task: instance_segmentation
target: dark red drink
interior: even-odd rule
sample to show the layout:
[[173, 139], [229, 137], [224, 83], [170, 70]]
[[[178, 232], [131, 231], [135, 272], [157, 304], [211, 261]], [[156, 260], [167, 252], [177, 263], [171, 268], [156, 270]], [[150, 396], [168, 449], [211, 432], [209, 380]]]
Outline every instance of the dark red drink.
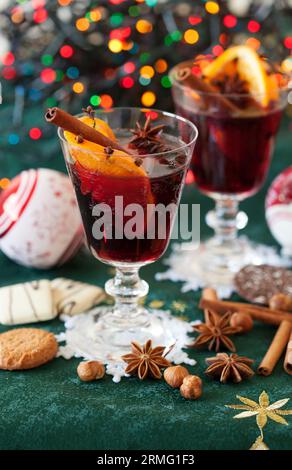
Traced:
[[[165, 206], [172, 204], [177, 205], [181, 194], [182, 184], [186, 170], [186, 159], [181, 156], [169, 161], [154, 160], [151, 170], [151, 176], [111, 176], [96, 172], [92, 172], [81, 166], [78, 162], [68, 166], [75, 189], [87, 239], [88, 245], [93, 255], [105, 262], [140, 263], [146, 263], [158, 259], [166, 250], [175, 213], [166, 212], [165, 224], [157, 211], [147, 222], [147, 208], [149, 204], [154, 205], [161, 204]], [[141, 225], [135, 228], [138, 236], [132, 239], [127, 239], [124, 235], [120, 239], [116, 237], [116, 221], [123, 228], [130, 217], [123, 216], [123, 212], [117, 209], [115, 202], [115, 196], [123, 196], [123, 208], [131, 203], [139, 204], [143, 209], [144, 216]], [[93, 226], [97, 218], [92, 213], [92, 208], [98, 204], [107, 204], [111, 208], [113, 216], [112, 221], [109, 225], [104, 227], [104, 236], [99, 240], [93, 234]], [[157, 222], [164, 223], [165, 237], [159, 239], [157, 229]], [[146, 232], [153, 228], [154, 237], [149, 239]], [[118, 215], [114, 212], [118, 210]]]
[[248, 115], [248, 111], [243, 117], [228, 116], [221, 113], [199, 114], [190, 110], [177, 105], [177, 113], [190, 120], [197, 126], [199, 133], [192, 160], [192, 168], [194, 172], [196, 182], [201, 191], [211, 194], [215, 193], [234, 194], [245, 197], [255, 193], [263, 183], [269, 169], [275, 138], [281, 118], [281, 111], [277, 110]]

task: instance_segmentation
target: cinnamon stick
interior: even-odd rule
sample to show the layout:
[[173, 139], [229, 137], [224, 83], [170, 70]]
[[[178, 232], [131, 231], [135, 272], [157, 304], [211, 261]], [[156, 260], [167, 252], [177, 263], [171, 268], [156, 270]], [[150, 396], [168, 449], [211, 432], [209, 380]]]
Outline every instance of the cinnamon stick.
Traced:
[[286, 321], [292, 322], [292, 315], [284, 312], [280, 310], [272, 310], [268, 308], [246, 303], [216, 300], [209, 300], [202, 298], [200, 302], [199, 307], [203, 309], [209, 308], [216, 311], [219, 314], [223, 315], [228, 311], [232, 312], [236, 312], [241, 311], [249, 313], [253, 319], [261, 321], [264, 323], [275, 325], [279, 325], [283, 320], [288, 320]]
[[191, 67], [187, 65], [181, 68], [176, 71], [175, 77], [177, 81], [195, 91], [198, 91], [206, 94], [205, 96], [206, 102], [211, 100], [221, 106], [221, 107], [229, 112], [236, 113], [240, 112], [239, 108], [223, 95], [218, 92], [218, 90], [209, 83], [192, 73]]
[[[218, 300], [218, 298], [216, 290], [212, 288], [206, 287], [208, 288], [204, 288], [202, 292], [202, 299], [214, 301]], [[204, 309], [204, 313], [205, 323], [207, 323], [209, 317], [207, 313], [207, 309]]]
[[270, 346], [261, 363], [258, 368], [258, 372], [260, 375], [269, 376], [272, 372], [274, 368], [282, 354], [288, 342], [290, 336], [291, 330], [291, 322], [285, 320], [281, 322], [281, 323], [274, 337]]
[[292, 375], [292, 329], [291, 332], [289, 340], [287, 346], [286, 353], [284, 361], [284, 369], [288, 374]]
[[45, 118], [48, 123], [53, 124], [57, 126], [78, 136], [82, 136], [82, 138], [94, 143], [98, 144], [104, 147], [111, 147], [122, 151], [128, 154], [130, 153], [128, 149], [121, 145], [117, 142], [109, 138], [98, 131], [92, 127], [88, 126], [82, 121], [63, 110], [57, 107], [49, 108], [48, 109], [45, 115]]

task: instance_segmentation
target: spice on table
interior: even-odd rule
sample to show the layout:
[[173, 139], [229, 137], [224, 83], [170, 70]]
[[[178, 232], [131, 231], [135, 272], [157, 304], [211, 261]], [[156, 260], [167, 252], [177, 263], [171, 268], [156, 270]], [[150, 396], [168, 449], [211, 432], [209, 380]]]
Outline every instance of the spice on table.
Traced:
[[176, 365], [178, 366], [171, 366], [164, 370], [164, 378], [168, 385], [169, 385], [174, 388], [179, 388], [182, 384], [185, 377], [189, 375], [189, 371], [184, 367], [180, 365]]
[[279, 293], [272, 296], [269, 302], [269, 307], [274, 310], [281, 310], [285, 311], [292, 312], [292, 297], [288, 295], [280, 293]]
[[272, 372], [274, 368], [281, 356], [289, 340], [291, 332], [292, 323], [286, 321], [282, 321], [273, 339], [271, 344], [268, 349], [261, 363], [258, 368], [258, 372], [260, 375], [269, 376]]
[[236, 354], [219, 353], [214, 357], [206, 358], [206, 362], [209, 366], [204, 373], [211, 377], [217, 379], [219, 378], [221, 383], [225, 383], [229, 381], [233, 381], [234, 383], [238, 383], [245, 379], [252, 377], [254, 374], [254, 372], [250, 366], [255, 362], [251, 359], [243, 356], [239, 356]]
[[236, 327], [231, 327], [230, 324], [231, 313], [227, 312], [224, 316], [220, 317], [215, 311], [207, 309], [205, 313], [206, 323], [202, 323], [193, 327], [195, 331], [201, 333], [199, 335], [191, 346], [196, 347], [203, 347], [208, 345], [209, 350], [215, 349], [216, 352], [218, 352], [222, 346], [233, 352], [236, 350], [234, 343], [230, 340], [229, 336], [239, 332], [241, 330]]
[[[165, 357], [164, 350], [165, 352], [165, 346], [159, 346], [152, 348], [152, 341], [148, 340], [143, 346], [136, 342], [131, 342], [132, 348], [132, 352], [128, 354], [122, 356], [122, 358], [128, 365], [125, 372], [130, 375], [137, 375], [141, 380], [145, 379], [149, 375], [156, 379], [160, 379], [162, 375], [161, 368], [165, 368], [170, 366], [171, 364]], [[168, 354], [170, 351], [168, 349]]]
[[199, 308], [204, 309], [211, 309], [220, 315], [224, 315], [227, 311], [234, 312], [243, 311], [249, 313], [254, 320], [257, 320], [267, 324], [278, 325], [284, 320], [292, 322], [292, 314], [284, 312], [280, 310], [271, 310], [270, 308], [252, 304], [240, 302], [227, 301], [219, 300], [215, 301], [202, 298], [201, 299], [199, 304]]
[[105, 374], [105, 369], [104, 365], [100, 362], [92, 360], [90, 361], [86, 361], [79, 363], [79, 364], [77, 368], [77, 373], [80, 379], [80, 380], [88, 382], [91, 381], [97, 380], [103, 378]]
[[289, 340], [287, 346], [284, 362], [284, 369], [288, 374], [292, 375], [292, 329], [291, 332]]
[[202, 381], [198, 376], [188, 375], [183, 380], [183, 382], [180, 388], [180, 392], [182, 396], [186, 399], [195, 400], [199, 398], [202, 394]]
[[251, 316], [248, 313], [244, 312], [237, 312], [233, 313], [230, 319], [230, 326], [240, 328], [240, 333], [245, 333], [249, 331], [253, 328], [253, 320]]
[[[218, 300], [218, 298], [217, 293], [215, 289], [210, 287], [207, 287], [202, 290], [202, 299], [211, 300]], [[207, 309], [205, 309], [204, 312], [205, 322], [209, 321], [208, 320], [208, 316]]]

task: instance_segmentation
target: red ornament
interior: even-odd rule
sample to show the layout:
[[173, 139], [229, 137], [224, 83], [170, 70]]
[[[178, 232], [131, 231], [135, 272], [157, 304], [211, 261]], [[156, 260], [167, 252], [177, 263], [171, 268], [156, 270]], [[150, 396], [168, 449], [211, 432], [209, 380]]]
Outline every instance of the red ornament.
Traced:
[[292, 256], [292, 166], [290, 166], [279, 175], [273, 182], [267, 194], [266, 201], [266, 218], [270, 229], [274, 237], [283, 248], [283, 253]]

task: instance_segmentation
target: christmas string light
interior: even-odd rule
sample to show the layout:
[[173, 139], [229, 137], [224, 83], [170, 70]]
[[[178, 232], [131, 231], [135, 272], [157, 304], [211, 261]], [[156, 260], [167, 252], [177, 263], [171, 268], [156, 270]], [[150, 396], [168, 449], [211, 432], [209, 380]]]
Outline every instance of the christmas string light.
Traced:
[[[0, 12], [0, 17], [3, 21], [3, 32], [8, 38], [8, 47], [2, 53], [0, 48], [0, 79], [9, 99], [14, 102], [14, 115], [18, 116], [13, 132], [2, 133], [2, 142], [17, 146], [23, 139], [43, 140], [51, 133], [42, 122], [36, 123], [40, 132], [33, 133], [25, 127], [22, 114], [24, 108], [10, 90], [16, 79], [23, 84], [24, 92], [21, 100], [29, 100], [32, 106], [54, 106], [63, 101], [77, 111], [88, 102], [93, 106], [106, 109], [114, 105], [127, 104], [149, 107], [154, 105], [167, 109], [171, 106], [170, 92], [171, 82], [167, 73], [175, 63], [195, 56], [199, 53], [210, 53], [217, 57], [232, 42], [240, 41], [262, 52], [266, 45], [281, 58], [283, 71], [291, 71], [291, 59], [292, 41], [291, 32], [277, 31], [273, 18], [274, 6], [267, 7], [264, 23], [257, 5], [242, 7], [238, 17], [226, 2], [200, 0], [179, 2], [172, 0], [161, 2], [154, 0], [101, 0], [97, 2], [93, 0], [11, 0], [5, 12]], [[13, 39], [21, 36], [23, 41]], [[34, 38], [29, 37], [34, 30]], [[281, 57], [281, 47], [284, 52]]]

